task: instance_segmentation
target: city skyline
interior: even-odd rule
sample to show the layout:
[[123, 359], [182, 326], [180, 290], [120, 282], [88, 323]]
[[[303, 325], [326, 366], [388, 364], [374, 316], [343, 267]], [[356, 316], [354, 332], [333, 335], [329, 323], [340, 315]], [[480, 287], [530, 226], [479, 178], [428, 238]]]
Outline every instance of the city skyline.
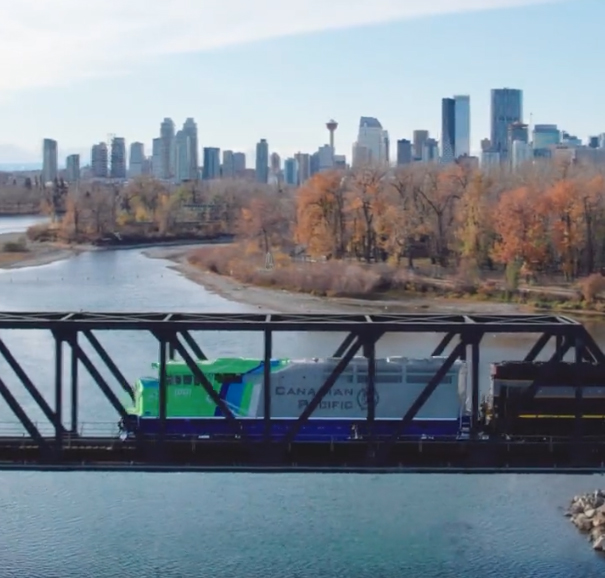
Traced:
[[[341, 123], [333, 119], [324, 124], [328, 142], [315, 148], [320, 170], [340, 166], [369, 164], [393, 164], [392, 161], [408, 154], [401, 151], [400, 144], [410, 142], [410, 153], [413, 160], [425, 160], [433, 154], [423, 150], [430, 140], [430, 147], [438, 147], [440, 161], [448, 164], [461, 157], [473, 156], [478, 158], [485, 152], [497, 153], [503, 161], [511, 159], [513, 141], [531, 142], [534, 126], [554, 128], [559, 135], [564, 134], [568, 145], [570, 136], [581, 144], [592, 139], [602, 142], [605, 133], [593, 133], [580, 140], [568, 130], [555, 124], [540, 124], [524, 121], [524, 89], [506, 87], [490, 89], [489, 134], [480, 139], [481, 151], [470, 149], [472, 130], [472, 101], [469, 95], [457, 95], [441, 98], [441, 132], [436, 135], [425, 129], [415, 129], [411, 135], [397, 135], [395, 142], [391, 143], [389, 132], [376, 117], [360, 116], [357, 138], [352, 144], [350, 156], [335, 149], [335, 135]], [[198, 169], [204, 168], [202, 179], [218, 178], [221, 165], [221, 153], [231, 155], [235, 153], [255, 159], [258, 166], [260, 144], [265, 148], [263, 156], [268, 167], [269, 151], [279, 159], [281, 155], [271, 148], [266, 138], [261, 138], [253, 152], [224, 149], [199, 143], [197, 122], [191, 116], [186, 119], [181, 130], [177, 130], [173, 119], [165, 117], [160, 124], [159, 135], [153, 138], [150, 155], [144, 155], [145, 144], [137, 141], [127, 145], [124, 138], [113, 134], [108, 135], [108, 140], [92, 146], [89, 164], [95, 177], [126, 178], [126, 174], [136, 176], [147, 172], [160, 179], [181, 181], [198, 179]], [[43, 141], [42, 160], [47, 158], [47, 142], [53, 142], [54, 157], [58, 157], [58, 142], [46, 137]], [[127, 148], [135, 149], [135, 171], [125, 169], [132, 154], [126, 152]], [[104, 167], [99, 171], [95, 167], [95, 156], [99, 157], [101, 147]], [[76, 156], [87, 159], [86, 154], [69, 153], [66, 158]], [[114, 173], [115, 158], [120, 159], [121, 167]], [[298, 149], [296, 153], [285, 154], [283, 159], [290, 158], [303, 151]], [[153, 164], [153, 170], [143, 171], [145, 163]], [[116, 158], [114, 151], [116, 142], [120, 148]], [[106, 160], [111, 149], [110, 163]], [[207, 169], [209, 163], [216, 168]]]
[[[131, 63], [124, 46], [140, 38], [140, 30], [129, 40], [127, 31], [136, 11], [108, 16], [109, 6], [94, 7], [104, 14], [103, 27], [123, 16], [120, 26], [102, 43], [83, 78], [81, 64], [65, 72], [65, 67], [79, 58], [79, 44], [70, 44], [74, 32], [69, 26], [61, 47], [70, 57], [52, 59], [65, 75], [48, 80], [23, 66], [36, 86], [26, 85], [5, 52], [7, 68], [0, 85], [2, 92], [0, 154], [5, 161], [39, 161], [39, 142], [49, 135], [58, 140], [62, 158], [106, 137], [107, 132], [116, 132], [129, 141], [152, 142], [156, 119], [194, 117], [199, 125], [200, 144], [253, 153], [258, 138], [265, 138], [284, 156], [328, 142], [322, 126], [332, 116], [341, 123], [337, 134], [337, 152], [350, 155], [349, 144], [355, 141], [358, 115], [369, 114], [379, 118], [395, 142], [420, 127], [440, 135], [439, 100], [447, 95], [470, 94], [473, 105], [471, 153], [478, 152], [480, 139], [489, 134], [489, 89], [495, 86], [521, 86], [526, 93], [525, 114], [534, 113], [534, 123], [555, 123], [585, 137], [605, 129], [599, 98], [603, 81], [593, 72], [600, 67], [596, 51], [584, 50], [579, 62], [567, 45], [552, 39], [569, 37], [569, 30], [581, 30], [589, 38], [598, 36], [598, 25], [605, 17], [605, 4], [591, 0], [553, 2], [472, 12], [473, 2], [422, 2], [424, 17], [413, 19], [412, 3], [368, 2], [332, 3], [312, 18], [305, 10], [300, 19], [316, 19], [295, 32], [290, 25], [279, 29], [258, 23], [264, 19], [294, 20], [290, 2], [262, 2], [253, 9], [234, 3], [230, 38], [207, 47], [192, 46], [168, 56], [165, 45], [176, 22], [170, 19], [157, 56], [147, 53]], [[201, 2], [210, 15], [200, 24], [200, 9], [193, 7], [187, 18], [205, 28], [217, 14]], [[98, 68], [100, 56], [121, 60], [102, 75]], [[24, 53], [25, 65], [40, 48], [36, 42]], [[159, 18], [166, 10], [160, 6], [140, 18]], [[377, 13], [363, 26], [368, 4]], [[243, 30], [235, 24], [251, 17], [250, 27]], [[41, 39], [56, 32], [46, 23]], [[146, 29], [145, 47], [150, 45], [153, 29]], [[30, 17], [26, 29], [45, 21]], [[115, 50], [105, 50], [107, 40], [115, 41]], [[513, 37], [527, 38], [528, 42], [513, 42]], [[384, 50], [383, 58], [376, 58], [376, 50]], [[14, 38], [17, 48], [25, 41]], [[227, 25], [216, 25], [223, 33]], [[447, 65], [444, 55], [454, 59]], [[89, 41], [85, 51], [96, 45]]]

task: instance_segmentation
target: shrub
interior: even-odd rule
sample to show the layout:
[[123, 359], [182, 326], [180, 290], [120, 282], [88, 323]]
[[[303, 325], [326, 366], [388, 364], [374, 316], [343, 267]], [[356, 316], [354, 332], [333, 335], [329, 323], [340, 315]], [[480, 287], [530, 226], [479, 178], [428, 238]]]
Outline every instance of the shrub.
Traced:
[[587, 303], [593, 303], [601, 292], [605, 291], [605, 277], [600, 274], [593, 274], [579, 281], [578, 284], [582, 297]]
[[15, 241], [11, 241], [4, 243], [3, 248], [3, 252], [16, 253], [20, 253], [28, 251], [26, 238], [22, 237]]

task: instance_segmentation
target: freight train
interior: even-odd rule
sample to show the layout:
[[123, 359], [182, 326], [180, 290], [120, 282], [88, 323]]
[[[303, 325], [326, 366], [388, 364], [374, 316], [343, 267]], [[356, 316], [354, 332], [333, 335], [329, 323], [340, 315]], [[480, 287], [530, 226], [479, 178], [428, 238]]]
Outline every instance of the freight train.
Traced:
[[[486, 433], [497, 436], [507, 435], [524, 436], [567, 436], [574, 435], [579, 424], [583, 435], [605, 435], [605, 367], [601, 364], [577, 364], [561, 362], [547, 366], [542, 362], [520, 362], [510, 361], [492, 365], [489, 390], [483, 401], [483, 416]], [[528, 390], [535, 379], [539, 382], [534, 396], [528, 396]], [[582, 396], [576, 400], [576, 385], [582, 386]], [[579, 422], [575, 419], [577, 412], [581, 416]]]
[[[583, 434], [605, 436], [605, 367], [601, 365], [558, 363], [543, 373], [543, 364], [535, 362], [504, 362], [492, 364], [489, 388], [483, 399], [478, 427], [483, 435], [491, 437], [567, 436], [577, 432], [575, 384], [581, 384], [584, 389], [578, 407], [582, 416], [580, 421]], [[341, 441], [366, 435], [368, 401], [368, 359], [356, 356], [341, 374], [320, 404], [301, 427], [295, 439], [310, 441]], [[173, 437], [225, 438], [236, 435], [222, 412], [184, 361], [171, 360], [166, 365], [167, 403], [166, 436]], [[412, 359], [401, 357], [376, 358], [375, 383], [375, 418], [373, 434], [376, 439], [391, 437], [408, 410], [443, 363], [444, 358]], [[197, 361], [198, 367], [252, 440], [264, 437], [264, 360], [244, 358], [219, 358]], [[340, 361], [334, 358], [312, 359], [277, 359], [271, 361], [271, 434], [274, 439], [283, 438]], [[409, 425], [399, 433], [402, 437], [461, 438], [468, 436], [471, 423], [470, 388], [468, 384], [466, 362], [456, 361]], [[153, 363], [155, 375], [137, 380], [134, 390], [134, 403], [121, 427], [127, 435], [157, 435], [160, 431], [159, 408], [159, 364]], [[527, 395], [528, 389], [538, 376], [541, 380], [534, 397]]]
[[[366, 423], [368, 400], [368, 360], [362, 357], [355, 357], [340, 375], [327, 395], [299, 431], [297, 439], [313, 441], [330, 440], [339, 441], [363, 434]], [[166, 410], [166, 436], [223, 437], [233, 435], [233, 430], [218, 407], [184, 361], [174, 360], [166, 364], [167, 401]], [[197, 365], [222, 400], [241, 424], [250, 438], [262, 437], [264, 433], [264, 360], [243, 358], [220, 358], [213, 360], [198, 360]], [[376, 358], [375, 383], [375, 417], [374, 434], [377, 438], [391, 436], [396, 426], [443, 362], [443, 358], [409, 359], [401, 357]], [[278, 439], [284, 435], [307, 406], [340, 361], [334, 358], [278, 359], [271, 361], [271, 420], [273, 437]], [[455, 436], [468, 429], [470, 416], [467, 405], [466, 363], [459, 361], [453, 365], [407, 429], [400, 433], [405, 436]], [[129, 418], [122, 426], [129, 433], [153, 435], [159, 433], [159, 365], [154, 362], [155, 376], [138, 379], [134, 391], [135, 404], [129, 411]]]

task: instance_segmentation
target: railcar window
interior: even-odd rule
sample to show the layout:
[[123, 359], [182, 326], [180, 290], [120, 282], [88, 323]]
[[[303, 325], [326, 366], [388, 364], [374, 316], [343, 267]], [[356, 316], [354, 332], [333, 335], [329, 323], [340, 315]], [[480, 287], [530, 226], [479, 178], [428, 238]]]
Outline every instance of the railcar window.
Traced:
[[[375, 376], [375, 383], [402, 383], [402, 378], [401, 374], [381, 374]], [[365, 374], [358, 374], [357, 379], [358, 383], [368, 383], [368, 373]]]
[[243, 383], [243, 376], [240, 374], [216, 374], [215, 379], [218, 383], [232, 383], [236, 384], [239, 383]]
[[187, 375], [183, 376], [183, 384], [186, 385], [192, 385], [193, 381], [193, 376], [191, 375]]
[[[348, 383], [352, 383], [353, 381], [353, 375], [348, 374], [350, 375], [343, 374], [345, 375], [340, 375], [337, 380], [337, 383], [341, 383], [343, 382]], [[324, 374], [323, 378], [324, 380], [328, 379], [331, 374], [330, 372]]]
[[[422, 374], [418, 373], [416, 374], [408, 373], [405, 381], [409, 384], [427, 384], [435, 375], [431, 373]], [[445, 375], [442, 379], [440, 383], [443, 384], [451, 384], [454, 378], [450, 375]]]

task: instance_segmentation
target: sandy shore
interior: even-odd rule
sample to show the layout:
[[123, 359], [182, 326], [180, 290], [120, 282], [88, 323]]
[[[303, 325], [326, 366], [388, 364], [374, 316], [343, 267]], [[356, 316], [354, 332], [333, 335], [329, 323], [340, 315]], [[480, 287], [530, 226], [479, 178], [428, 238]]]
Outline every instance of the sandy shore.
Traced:
[[300, 313], [309, 312], [325, 313], [334, 312], [367, 313], [412, 312], [425, 313], [470, 314], [474, 313], [493, 314], [528, 312], [527, 308], [514, 304], [482, 302], [473, 302], [435, 297], [428, 298], [410, 297], [404, 299], [375, 301], [359, 299], [315, 297], [311, 295], [280, 290], [268, 289], [244, 284], [231, 278], [204, 271], [191, 265], [187, 260], [187, 254], [195, 247], [189, 246], [155, 247], [143, 252], [147, 257], [172, 261], [172, 267], [189, 279], [203, 286], [207, 289], [229, 300], [248, 304], [263, 310], [287, 313]]
[[57, 261], [69, 258], [84, 251], [90, 250], [93, 247], [82, 246], [75, 248], [67, 245], [44, 243], [37, 243], [27, 242], [27, 250], [23, 252], [6, 252], [1, 250], [4, 244], [11, 242], [17, 242], [25, 237], [25, 233], [6, 233], [0, 234], [0, 269], [12, 269], [41, 266]]

